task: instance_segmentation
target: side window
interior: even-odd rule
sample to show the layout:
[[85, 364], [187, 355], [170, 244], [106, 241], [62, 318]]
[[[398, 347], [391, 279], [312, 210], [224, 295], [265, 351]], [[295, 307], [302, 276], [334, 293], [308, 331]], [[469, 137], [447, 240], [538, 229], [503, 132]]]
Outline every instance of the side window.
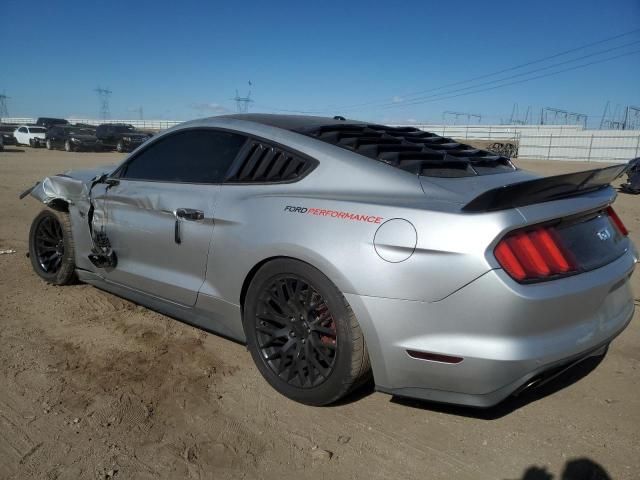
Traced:
[[177, 132], [153, 144], [128, 162], [120, 178], [174, 182], [201, 183], [221, 183], [224, 179], [226, 173], [246, 140], [246, 136], [227, 132], [201, 129]]
[[27, 130], [27, 128], [25, 127], [21, 127], [18, 131], [21, 133], [28, 133]]

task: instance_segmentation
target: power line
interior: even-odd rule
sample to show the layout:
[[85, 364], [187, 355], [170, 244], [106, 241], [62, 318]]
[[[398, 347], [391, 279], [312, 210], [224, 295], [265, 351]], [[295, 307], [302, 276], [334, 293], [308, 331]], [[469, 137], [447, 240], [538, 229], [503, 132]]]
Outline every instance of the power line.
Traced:
[[[418, 91], [404, 95], [406, 97], [412, 97], [439, 90], [479, 80], [522, 68], [528, 66], [540, 63], [581, 50], [615, 40], [635, 33], [640, 32], [640, 28], [590, 43], [551, 55], [500, 70], [491, 73], [485, 74], [468, 79], [446, 84], [440, 86]], [[348, 106], [336, 107], [339, 109], [350, 109], [353, 107], [370, 106], [381, 102], [381, 100], [376, 100]]]
[[451, 90], [440, 93], [416, 98], [400, 102], [388, 102], [377, 106], [379, 107], [412, 105], [414, 102], [439, 96], [473, 89], [484, 86], [495, 84], [495, 83], [532, 74], [571, 63], [607, 53], [640, 43], [640, 40], [638, 40], [615, 47], [588, 54], [572, 59], [520, 73], [470, 86]]
[[[574, 70], [609, 61], [623, 57], [640, 53], [640, 50], [633, 51], [607, 58], [579, 65], [553, 72], [532, 77], [499, 85], [459, 94], [444, 96], [440, 96], [436, 98], [422, 100], [403, 104], [403, 106], [413, 105], [426, 103], [464, 96], [487, 91], [493, 90], [504, 87], [527, 82], [538, 79], [547, 77]], [[383, 108], [391, 108], [394, 106], [392, 105]]]
[[[493, 72], [474, 77], [411, 93], [404, 95], [404, 97], [415, 97], [427, 93], [452, 87], [463, 84], [472, 82], [522, 68], [528, 66], [540, 63], [572, 53], [615, 40], [635, 33], [640, 32], [639, 28], [589, 43], [530, 61]], [[323, 114], [323, 113], [357, 109], [368, 106], [381, 106], [377, 104], [388, 105], [388, 97], [355, 104], [343, 105], [335, 105], [320, 109], [310, 109], [302, 110], [274, 108], [262, 106], [270, 110], [288, 113], [311, 114]], [[412, 103], [395, 102], [393, 105], [403, 105]], [[408, 98], [404, 102], [413, 102], [416, 98]], [[469, 88], [475, 88], [479, 85], [468, 87]]]

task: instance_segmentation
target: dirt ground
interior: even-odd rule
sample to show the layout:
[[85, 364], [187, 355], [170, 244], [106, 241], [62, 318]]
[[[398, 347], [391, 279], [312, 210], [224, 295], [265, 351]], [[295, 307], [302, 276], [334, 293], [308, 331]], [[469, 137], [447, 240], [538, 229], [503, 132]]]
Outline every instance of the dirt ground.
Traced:
[[[55, 287], [44, 284], [32, 271], [26, 255], [29, 224], [42, 206], [30, 197], [20, 201], [17, 194], [44, 176], [73, 168], [116, 163], [122, 155], [54, 152], [22, 148], [0, 152], [0, 249], [14, 249], [17, 253], [0, 255], [0, 479], [141, 479], [170, 478], [323, 479], [327, 478], [406, 479], [636, 479], [640, 476], [640, 323], [638, 317], [613, 344], [608, 355], [594, 371], [590, 365], [536, 393], [509, 400], [494, 409], [480, 411], [398, 399], [366, 389], [336, 406], [325, 408], [304, 407], [280, 396], [259, 376], [245, 347], [85, 285]], [[640, 198], [621, 194], [616, 208], [640, 245]], [[550, 174], [599, 166], [594, 164], [517, 161], [523, 167]], [[638, 293], [638, 273], [632, 278]]]

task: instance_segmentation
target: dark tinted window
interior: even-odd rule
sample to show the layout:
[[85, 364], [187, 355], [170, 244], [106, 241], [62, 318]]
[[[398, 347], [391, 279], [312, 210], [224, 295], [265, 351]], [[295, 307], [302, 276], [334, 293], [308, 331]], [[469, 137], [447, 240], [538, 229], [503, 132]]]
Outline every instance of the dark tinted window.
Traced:
[[191, 130], [173, 134], [152, 145], [136, 156], [126, 167], [122, 174], [122, 178], [160, 181], [202, 183], [222, 183], [227, 170], [247, 138], [243, 136], [226, 132], [207, 130]]

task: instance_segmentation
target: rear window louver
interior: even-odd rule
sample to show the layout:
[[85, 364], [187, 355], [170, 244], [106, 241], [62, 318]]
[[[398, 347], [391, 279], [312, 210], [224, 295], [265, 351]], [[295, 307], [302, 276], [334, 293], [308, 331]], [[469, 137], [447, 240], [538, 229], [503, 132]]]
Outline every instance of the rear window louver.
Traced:
[[228, 178], [227, 182], [246, 183], [257, 183], [286, 182], [293, 181], [305, 175], [315, 167], [316, 162], [273, 146], [257, 141], [249, 140], [239, 154], [240, 160], [236, 169]]
[[443, 137], [411, 127], [388, 127], [380, 125], [348, 125], [330, 125], [298, 132], [326, 142], [353, 151], [362, 155], [419, 175], [442, 177], [456, 177], [482, 175], [494, 173], [502, 173], [516, 169], [509, 158], [459, 143], [452, 139]]

